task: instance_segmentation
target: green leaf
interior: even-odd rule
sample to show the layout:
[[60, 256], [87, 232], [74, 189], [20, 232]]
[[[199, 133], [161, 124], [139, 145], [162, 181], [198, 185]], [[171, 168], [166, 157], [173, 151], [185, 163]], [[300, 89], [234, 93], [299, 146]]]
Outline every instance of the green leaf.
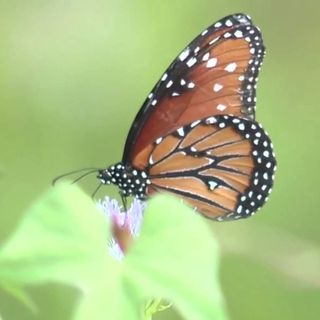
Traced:
[[20, 287], [14, 286], [11, 284], [1, 283], [1, 288], [6, 292], [12, 296], [20, 302], [27, 308], [32, 312], [35, 313], [38, 311], [36, 306], [34, 302], [28, 294], [22, 289]]
[[128, 253], [126, 260], [126, 269], [127, 275], [146, 296], [157, 297], [162, 297], [172, 301], [174, 305], [186, 319], [199, 320], [226, 319], [223, 300], [218, 279], [218, 248], [213, 236], [203, 218], [177, 200], [167, 196], [161, 196], [151, 201], [146, 213], [141, 236], [134, 246]]
[[110, 232], [105, 216], [97, 211], [91, 200], [75, 187], [63, 186], [46, 193], [27, 213], [14, 234], [0, 251], [0, 282], [18, 287], [49, 282], [61, 282], [78, 288], [82, 294], [76, 307], [73, 320], [96, 319], [139, 320], [143, 318], [145, 302], [153, 298], [165, 298], [172, 302], [186, 319], [199, 320], [225, 319], [223, 302], [218, 281], [218, 252], [216, 244], [203, 218], [196, 214], [176, 200], [166, 196], [160, 196], [151, 201], [146, 212], [141, 235], [130, 249], [124, 260], [120, 262], [116, 261], [110, 256], [107, 248]]
[[75, 284], [84, 277], [88, 276], [88, 271], [99, 261], [109, 258], [106, 253], [106, 245], [109, 234], [107, 222], [101, 213], [97, 211], [91, 200], [78, 189], [69, 187], [60, 187], [46, 193], [26, 214], [17, 229], [14, 235], [0, 251], [0, 279], [9, 281], [25, 283], [41, 283], [47, 281], [59, 281], [66, 283]]
[[76, 309], [74, 319], [78, 320], [91, 319], [99, 320], [106, 319], [139, 319], [138, 311], [132, 312], [143, 302], [137, 302], [133, 299], [128, 299], [121, 283], [121, 274], [122, 266], [108, 254], [107, 243], [110, 238], [110, 234], [106, 218], [101, 212], [97, 211], [90, 198], [86, 196], [77, 187], [63, 186], [46, 193], [26, 214], [23, 220], [12, 237], [0, 251], [0, 283], [5, 283], [14, 286], [37, 284], [49, 282], [59, 282], [72, 285], [80, 290], [82, 294]]

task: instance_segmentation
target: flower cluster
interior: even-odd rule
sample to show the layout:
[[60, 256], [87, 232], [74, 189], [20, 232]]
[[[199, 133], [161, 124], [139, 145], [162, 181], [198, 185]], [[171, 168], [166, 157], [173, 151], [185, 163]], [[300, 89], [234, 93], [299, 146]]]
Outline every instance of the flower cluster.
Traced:
[[139, 235], [141, 228], [143, 218], [143, 214], [145, 207], [145, 203], [135, 198], [127, 212], [123, 211], [123, 207], [114, 199], [110, 199], [109, 197], [105, 197], [103, 200], [99, 200], [97, 204], [98, 209], [102, 211], [110, 220], [112, 225], [113, 233], [113, 237], [109, 240], [108, 246], [110, 253], [115, 259], [120, 260], [124, 259], [125, 249], [122, 243], [123, 234], [127, 238], [129, 237], [133, 239]]

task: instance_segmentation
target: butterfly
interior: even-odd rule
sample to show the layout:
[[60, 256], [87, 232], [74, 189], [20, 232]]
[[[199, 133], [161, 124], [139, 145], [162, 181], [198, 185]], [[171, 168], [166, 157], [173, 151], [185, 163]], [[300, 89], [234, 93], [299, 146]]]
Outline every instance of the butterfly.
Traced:
[[256, 85], [265, 50], [260, 30], [254, 26], [250, 17], [243, 14], [234, 14], [223, 18], [206, 29], [185, 48], [171, 64], [151, 91], [134, 120], [126, 140], [122, 161], [97, 172], [102, 184], [115, 184], [123, 198], [133, 196], [144, 200], [156, 192], [166, 192], [174, 194], [206, 217], [218, 220], [236, 219], [250, 217], [265, 203], [272, 188], [276, 163], [271, 140], [260, 124], [255, 121]]

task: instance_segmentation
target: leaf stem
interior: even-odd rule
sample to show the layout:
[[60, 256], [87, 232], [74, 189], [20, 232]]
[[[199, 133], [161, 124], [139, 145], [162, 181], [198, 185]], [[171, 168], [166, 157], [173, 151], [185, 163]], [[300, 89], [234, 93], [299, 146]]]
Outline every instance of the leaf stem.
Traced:
[[164, 299], [160, 298], [156, 298], [156, 299], [153, 298], [146, 302], [144, 316], [143, 320], [152, 320], [152, 316], [156, 313], [167, 309], [171, 307], [172, 304], [171, 303], [167, 303]]

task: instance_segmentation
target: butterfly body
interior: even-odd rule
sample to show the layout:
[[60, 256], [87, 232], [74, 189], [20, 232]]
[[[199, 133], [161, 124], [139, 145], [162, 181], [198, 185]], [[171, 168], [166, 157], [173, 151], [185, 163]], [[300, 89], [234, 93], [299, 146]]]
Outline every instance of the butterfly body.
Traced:
[[148, 172], [133, 168], [129, 165], [126, 165], [120, 162], [111, 166], [104, 170], [99, 170], [98, 175], [99, 178], [103, 184], [112, 184], [116, 185], [119, 189], [122, 196], [126, 197], [130, 196], [134, 196], [139, 199], [145, 199], [147, 192], [147, 186], [151, 183], [147, 173]]
[[133, 122], [126, 141], [122, 162], [99, 171], [98, 177], [104, 185], [112, 183], [118, 186], [123, 197], [134, 196], [140, 199], [145, 199], [155, 192], [169, 192], [177, 195], [207, 217], [219, 220], [246, 218], [255, 213], [266, 201], [271, 190], [276, 163], [270, 139], [259, 123], [255, 121], [256, 85], [265, 50], [259, 29], [253, 25], [250, 17], [242, 14], [234, 14], [220, 20], [205, 30], [188, 45], [177, 57], [162, 76], [145, 101]]

